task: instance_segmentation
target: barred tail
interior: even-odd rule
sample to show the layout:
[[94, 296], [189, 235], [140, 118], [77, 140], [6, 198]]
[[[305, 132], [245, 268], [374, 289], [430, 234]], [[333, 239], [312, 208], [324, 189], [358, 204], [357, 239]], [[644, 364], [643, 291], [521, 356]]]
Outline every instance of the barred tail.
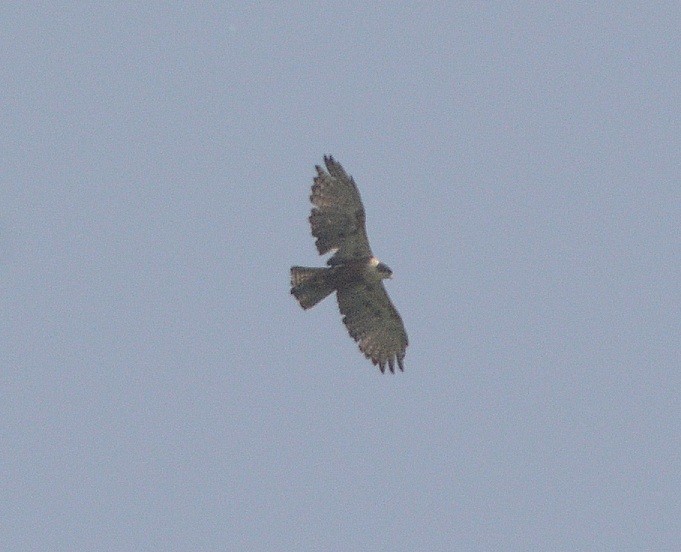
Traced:
[[334, 291], [334, 286], [330, 281], [329, 274], [332, 269], [326, 268], [311, 268], [295, 266], [291, 268], [291, 292], [299, 302], [303, 309], [308, 309], [312, 307], [322, 300]]

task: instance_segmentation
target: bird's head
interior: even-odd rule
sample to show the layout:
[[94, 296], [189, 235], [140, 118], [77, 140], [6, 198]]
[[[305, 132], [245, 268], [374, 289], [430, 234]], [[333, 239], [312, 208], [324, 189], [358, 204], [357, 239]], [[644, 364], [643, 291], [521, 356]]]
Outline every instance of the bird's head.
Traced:
[[392, 271], [385, 263], [379, 262], [376, 266], [376, 270], [380, 275], [382, 279], [387, 279], [392, 278]]
[[392, 278], [392, 271], [387, 265], [382, 262], [380, 262], [378, 258], [372, 257], [369, 261], [369, 265], [374, 269], [376, 274], [382, 279]]

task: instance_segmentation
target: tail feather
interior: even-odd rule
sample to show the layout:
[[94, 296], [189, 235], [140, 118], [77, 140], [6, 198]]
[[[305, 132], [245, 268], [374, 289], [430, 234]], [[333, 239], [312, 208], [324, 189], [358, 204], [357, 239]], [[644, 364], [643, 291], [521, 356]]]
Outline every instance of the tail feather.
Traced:
[[291, 292], [299, 302], [303, 309], [309, 309], [325, 298], [334, 291], [334, 287], [330, 280], [329, 275], [332, 269], [326, 268], [312, 268], [295, 266], [291, 268]]

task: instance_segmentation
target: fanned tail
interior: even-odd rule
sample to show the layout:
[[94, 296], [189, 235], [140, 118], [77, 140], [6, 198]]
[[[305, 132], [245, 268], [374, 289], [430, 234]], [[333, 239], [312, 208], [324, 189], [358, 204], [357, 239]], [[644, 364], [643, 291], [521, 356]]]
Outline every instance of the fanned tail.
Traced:
[[327, 268], [312, 268], [295, 266], [291, 268], [291, 292], [296, 298], [303, 309], [308, 309], [312, 307], [322, 300], [334, 291], [334, 287], [329, 277], [331, 269]]

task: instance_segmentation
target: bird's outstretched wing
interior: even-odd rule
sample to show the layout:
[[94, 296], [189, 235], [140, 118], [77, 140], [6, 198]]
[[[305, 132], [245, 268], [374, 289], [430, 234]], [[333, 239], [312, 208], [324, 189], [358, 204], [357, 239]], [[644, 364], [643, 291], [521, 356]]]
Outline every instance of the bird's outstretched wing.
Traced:
[[335, 250], [334, 254], [326, 263], [330, 265], [340, 264], [346, 261], [371, 258], [372, 254], [365, 229], [365, 213], [358, 189], [354, 181], [331, 156], [324, 156], [326, 171], [316, 165], [317, 175], [314, 179], [310, 200], [314, 206], [309, 219], [313, 235], [316, 239], [316, 246], [320, 255]]
[[401, 317], [391, 302], [383, 284], [379, 282], [372, 283], [364, 281], [360, 281], [350, 286], [337, 289], [337, 299], [344, 323], [353, 339], [358, 342], [360, 350], [376, 365], [384, 372], [387, 364], [391, 372], [395, 371], [395, 362], [400, 370], [404, 370], [403, 361], [408, 343], [408, 338]]

